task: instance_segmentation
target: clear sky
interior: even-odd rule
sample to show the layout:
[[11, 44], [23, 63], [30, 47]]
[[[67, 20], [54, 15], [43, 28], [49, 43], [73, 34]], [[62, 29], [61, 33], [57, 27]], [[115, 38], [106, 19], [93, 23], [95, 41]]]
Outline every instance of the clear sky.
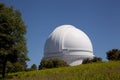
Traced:
[[29, 50], [28, 55], [31, 60], [28, 63], [28, 67], [29, 67], [33, 64], [39, 65], [41, 60], [43, 56], [43, 50], [45, 42], [45, 41], [50, 33], [58, 26], [65, 24], [69, 24], [73, 25], [82, 30], [89, 36], [93, 44], [94, 51], [94, 55], [101, 57], [105, 60], [106, 60], [106, 52], [114, 48], [116, 48], [120, 49], [120, 0], [0, 0], [0, 1], [8, 6], [13, 6], [15, 10], [16, 9], [20, 10], [21, 13], [25, 23], [27, 26], [27, 35], [26, 33], [28, 52]]

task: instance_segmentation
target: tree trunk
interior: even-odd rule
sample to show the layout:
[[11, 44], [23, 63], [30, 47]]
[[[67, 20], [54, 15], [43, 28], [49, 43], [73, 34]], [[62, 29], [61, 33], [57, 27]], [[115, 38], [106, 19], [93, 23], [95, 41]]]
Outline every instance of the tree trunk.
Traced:
[[2, 78], [5, 78], [5, 74], [6, 68], [7, 59], [5, 58], [2, 65]]

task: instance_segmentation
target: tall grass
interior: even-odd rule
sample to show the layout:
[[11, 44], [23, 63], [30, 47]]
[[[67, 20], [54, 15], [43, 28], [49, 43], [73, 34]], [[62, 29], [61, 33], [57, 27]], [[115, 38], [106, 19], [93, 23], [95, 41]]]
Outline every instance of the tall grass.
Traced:
[[70, 67], [55, 68], [53, 69], [39, 70], [27, 72], [23, 72], [13, 73], [8, 75], [8, 79], [6, 80], [120, 80], [120, 61], [114, 61], [110, 62], [104, 62], [100, 63], [84, 64], [78, 66]]

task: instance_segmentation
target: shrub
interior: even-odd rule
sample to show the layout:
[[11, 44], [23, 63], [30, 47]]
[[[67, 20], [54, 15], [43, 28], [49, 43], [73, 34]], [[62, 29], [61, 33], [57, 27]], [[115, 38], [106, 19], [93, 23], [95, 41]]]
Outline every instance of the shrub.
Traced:
[[102, 58], [100, 57], [94, 57], [92, 60], [92, 62], [102, 62]]
[[54, 68], [61, 67], [68, 66], [68, 65], [65, 61], [57, 59], [42, 59], [41, 64], [40, 62], [39, 69]]
[[102, 58], [98, 57], [94, 57], [93, 59], [88, 59], [88, 58], [83, 60], [82, 64], [84, 64], [96, 62], [102, 62]]
[[33, 64], [30, 69], [31, 70], [37, 70], [37, 68], [36, 64]]
[[107, 59], [110, 60], [120, 60], [120, 50], [118, 49], [113, 49], [111, 50], [106, 53], [107, 55]]
[[88, 59], [84, 59], [82, 63], [83, 64], [91, 63], [92, 61], [91, 60], [87, 58]]

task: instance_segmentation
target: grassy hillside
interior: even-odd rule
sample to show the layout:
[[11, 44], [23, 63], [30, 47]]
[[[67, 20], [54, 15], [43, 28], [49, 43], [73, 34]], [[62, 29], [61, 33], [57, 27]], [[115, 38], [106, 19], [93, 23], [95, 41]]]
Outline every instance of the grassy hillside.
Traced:
[[120, 80], [120, 61], [115, 61], [117, 62], [105, 62], [99, 63], [85, 64], [77, 66], [71, 67], [56, 68], [52, 69], [41, 70], [26, 72], [22, 72], [10, 74], [9, 73], [8, 77], [12, 76], [11, 78], [13, 79], [6, 79], [9, 80]]

